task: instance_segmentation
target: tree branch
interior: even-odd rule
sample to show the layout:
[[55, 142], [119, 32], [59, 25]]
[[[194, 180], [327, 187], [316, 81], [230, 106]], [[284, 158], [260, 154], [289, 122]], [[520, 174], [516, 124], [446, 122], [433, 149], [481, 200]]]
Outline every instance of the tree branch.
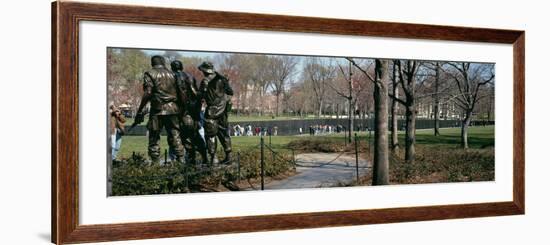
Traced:
[[368, 72], [361, 67], [351, 58], [345, 58], [349, 61], [358, 69], [364, 74], [365, 74], [370, 81], [374, 83], [376, 83], [375, 79], [369, 74], [368, 73]]
[[406, 105], [406, 102], [403, 100], [397, 97], [392, 94], [388, 93], [388, 96], [392, 99], [398, 102], [403, 105]]
[[328, 83], [328, 86], [336, 93], [342, 97], [347, 99], [349, 100], [351, 99], [350, 96], [345, 94], [333, 87], [331, 83]]

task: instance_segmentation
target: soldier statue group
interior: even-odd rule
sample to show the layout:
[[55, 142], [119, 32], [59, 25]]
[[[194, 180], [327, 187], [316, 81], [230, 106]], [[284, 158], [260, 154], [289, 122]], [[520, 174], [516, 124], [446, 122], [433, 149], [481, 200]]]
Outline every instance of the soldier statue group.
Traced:
[[[196, 164], [196, 152], [198, 151], [201, 156], [203, 163], [210, 164], [217, 162], [216, 153], [218, 139], [225, 151], [225, 157], [220, 163], [225, 164], [231, 164], [231, 140], [228, 130], [228, 113], [231, 109], [231, 98], [233, 91], [227, 78], [215, 71], [211, 62], [204, 62], [197, 68], [205, 75], [198, 87], [193, 76], [183, 71], [183, 65], [181, 61], [176, 60], [170, 63], [171, 70], [166, 69], [165, 60], [162, 56], [152, 56], [151, 61], [152, 68], [144, 73], [143, 82], [143, 88], [144, 92], [136, 116], [134, 126], [144, 121], [146, 104], [150, 104], [149, 119], [147, 126], [149, 133], [148, 153], [153, 163], [158, 164], [160, 159], [160, 137], [162, 128], [166, 130], [169, 147], [178, 162], [186, 161], [191, 164]], [[204, 129], [206, 145], [199, 132], [201, 125], [201, 112], [203, 101], [207, 104], [204, 113]]]

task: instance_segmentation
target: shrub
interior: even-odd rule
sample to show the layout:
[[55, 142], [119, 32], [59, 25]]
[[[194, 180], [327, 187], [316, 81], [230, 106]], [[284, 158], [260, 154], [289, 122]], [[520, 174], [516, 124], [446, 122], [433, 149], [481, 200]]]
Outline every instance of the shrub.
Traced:
[[[230, 190], [235, 191], [240, 189], [235, 183], [238, 178], [238, 166], [236, 162], [231, 165], [224, 165], [212, 167], [190, 166], [186, 166], [177, 163], [160, 165], [149, 165], [142, 154], [137, 154], [131, 158], [113, 162], [112, 177], [112, 192], [113, 196], [135, 195], [164, 194], [190, 192], [201, 192]], [[266, 149], [265, 162], [265, 168], [264, 172], [266, 177], [276, 177], [287, 173], [294, 170], [292, 156], [287, 152], [279, 152], [271, 157], [270, 151]], [[255, 149], [240, 154], [240, 173], [242, 179], [255, 179], [260, 177], [260, 153], [259, 149]]]
[[490, 181], [494, 180], [494, 148], [476, 149], [469, 149], [467, 150], [445, 146], [437, 146], [417, 145], [415, 162], [413, 165], [405, 163], [402, 152], [398, 152], [390, 156], [390, 181], [395, 184], [456, 182], [477, 181]]

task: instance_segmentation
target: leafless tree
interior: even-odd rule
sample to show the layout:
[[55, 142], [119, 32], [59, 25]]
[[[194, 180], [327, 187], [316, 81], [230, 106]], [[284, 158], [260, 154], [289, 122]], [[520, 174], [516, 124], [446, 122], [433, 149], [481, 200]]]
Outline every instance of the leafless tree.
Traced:
[[373, 185], [385, 185], [389, 184], [389, 160], [388, 137], [388, 105], [387, 101], [388, 97], [389, 73], [389, 60], [384, 60], [376, 59], [375, 74], [375, 88], [374, 92], [375, 104], [375, 136], [374, 149], [373, 180]]
[[454, 69], [454, 72], [449, 72], [456, 84], [459, 94], [453, 98], [454, 102], [464, 111], [464, 115], [461, 126], [461, 144], [464, 149], [468, 149], [468, 130], [473, 114], [475, 108], [478, 102], [484, 97], [489, 95], [481, 95], [482, 88], [489, 84], [494, 82], [494, 64], [473, 64], [466, 62], [449, 62], [448, 65]]
[[340, 77], [344, 79], [345, 85], [345, 89], [341, 89], [337, 88], [331, 83], [328, 84], [331, 89], [339, 96], [347, 100], [348, 106], [348, 139], [350, 144], [352, 141], [352, 137], [354, 126], [355, 108], [356, 108], [359, 97], [358, 95], [367, 87], [361, 80], [357, 79], [354, 80], [353, 77], [352, 61], [348, 59], [349, 63], [347, 69], [342, 66], [342, 64], [337, 64], [340, 72]]
[[264, 114], [264, 97], [267, 93], [268, 89], [271, 85], [274, 80], [273, 75], [270, 71], [271, 60], [269, 56], [265, 55], [255, 55], [251, 57], [251, 62], [250, 66], [251, 72], [251, 78], [254, 82], [255, 90], [257, 96], [254, 96], [257, 104], [258, 113], [260, 116]]
[[428, 81], [425, 87], [425, 94], [417, 97], [431, 97], [432, 99], [431, 103], [432, 107], [434, 124], [434, 136], [440, 135], [440, 131], [439, 131], [442, 106], [446, 106], [450, 102], [448, 98], [452, 98], [454, 88], [454, 84], [450, 82], [450, 77], [446, 74], [445, 69], [448, 69], [449, 67], [446, 62], [436, 61], [431, 62], [424, 62], [422, 66], [428, 70], [426, 74]]
[[439, 89], [440, 85], [440, 72], [441, 66], [439, 62], [435, 62], [434, 66], [433, 68], [435, 73], [434, 84], [433, 104], [434, 128], [434, 133], [435, 137], [440, 135], [439, 128], [440, 106], [440, 93]]
[[410, 164], [414, 164], [415, 152], [415, 147], [416, 117], [417, 113], [416, 108], [416, 89], [418, 85], [417, 82], [417, 75], [420, 66], [420, 62], [415, 60], [394, 60], [397, 70], [399, 79], [399, 83], [404, 94], [404, 98], [397, 98], [394, 94], [390, 95], [393, 99], [403, 105], [406, 111], [406, 122], [405, 145], [405, 161]]
[[399, 108], [399, 102], [397, 101], [399, 98], [399, 91], [398, 74], [397, 66], [395, 62], [393, 62], [392, 77], [392, 95], [396, 98], [392, 98], [391, 111], [391, 125], [392, 123], [391, 132], [391, 147], [392, 151], [396, 151], [399, 147], [398, 136], [398, 119], [397, 115]]
[[278, 118], [280, 111], [280, 96], [284, 93], [285, 87], [294, 73], [297, 65], [298, 64], [298, 60], [296, 56], [272, 56], [269, 69], [271, 70], [274, 81], [270, 84], [276, 97], [276, 112], [275, 114]]
[[331, 61], [328, 61], [325, 59], [313, 57], [308, 57], [305, 64], [304, 71], [304, 75], [306, 79], [310, 84], [315, 96], [316, 104], [318, 110], [316, 115], [321, 118], [323, 109], [325, 97], [327, 90], [328, 84], [334, 80], [335, 76], [335, 69]]
[[385, 185], [389, 184], [389, 158], [388, 135], [388, 87], [390, 82], [389, 69], [389, 60], [375, 59], [375, 74], [374, 79], [369, 73], [368, 69], [363, 68], [352, 59], [348, 58], [348, 60], [370, 80], [374, 83], [374, 108], [375, 120], [374, 127], [375, 134], [373, 172], [373, 185]]
[[227, 76], [234, 91], [234, 97], [235, 99], [233, 107], [236, 113], [236, 116], [240, 116], [241, 113], [246, 112], [249, 105], [250, 96], [249, 91], [250, 87], [252, 87], [254, 82], [252, 74], [253, 75], [254, 66], [252, 66], [252, 56], [240, 54], [221, 54], [216, 57], [216, 64], [219, 64], [219, 71], [226, 76]]

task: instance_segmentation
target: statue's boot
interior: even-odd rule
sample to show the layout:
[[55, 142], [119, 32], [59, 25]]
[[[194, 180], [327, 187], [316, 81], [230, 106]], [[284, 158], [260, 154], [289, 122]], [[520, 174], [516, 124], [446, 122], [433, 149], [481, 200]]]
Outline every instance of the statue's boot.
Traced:
[[201, 154], [202, 164], [204, 165], [208, 165], [209, 163], [208, 155], [207, 155], [206, 151], [201, 151], [200, 154]]
[[189, 150], [189, 153], [188, 154], [186, 163], [188, 163], [190, 165], [196, 165], [196, 154], [194, 150]]
[[231, 152], [225, 152], [225, 157], [221, 163], [222, 164], [227, 165], [232, 164], [232, 161]]
[[214, 154], [212, 155], [211, 155], [209, 164], [211, 165], [215, 165], [219, 164], [219, 161], [216, 155]]

